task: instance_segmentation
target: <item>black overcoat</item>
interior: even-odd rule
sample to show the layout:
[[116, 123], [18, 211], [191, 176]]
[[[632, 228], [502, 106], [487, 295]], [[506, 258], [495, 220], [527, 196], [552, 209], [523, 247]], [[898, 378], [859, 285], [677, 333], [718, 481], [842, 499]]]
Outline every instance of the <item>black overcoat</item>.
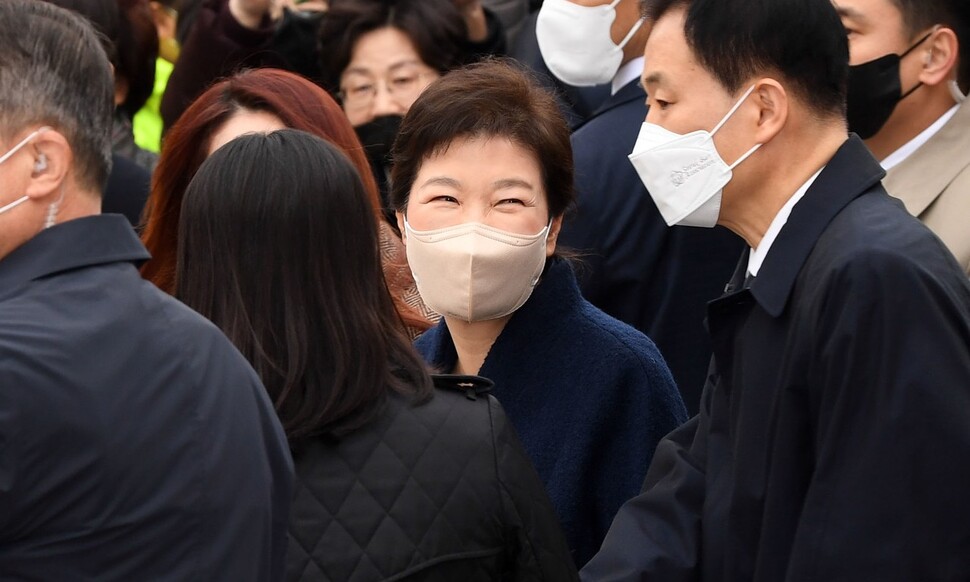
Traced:
[[601, 551], [581, 573], [584, 581], [687, 580], [804, 581], [970, 580], [970, 317], [970, 283], [942, 242], [886, 194], [879, 182], [884, 172], [855, 136], [844, 144], [798, 204], [750, 286], [744, 284], [746, 255], [723, 296], [709, 305], [708, 321], [715, 352], [700, 414], [660, 443], [642, 493], [620, 510]]

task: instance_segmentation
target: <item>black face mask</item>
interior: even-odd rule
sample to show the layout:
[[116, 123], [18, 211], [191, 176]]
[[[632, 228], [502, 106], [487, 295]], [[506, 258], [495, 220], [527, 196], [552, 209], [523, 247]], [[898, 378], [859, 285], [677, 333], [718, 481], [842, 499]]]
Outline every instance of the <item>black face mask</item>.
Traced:
[[922, 86], [922, 81], [906, 92], [902, 93], [900, 75], [900, 61], [930, 37], [930, 32], [900, 55], [890, 54], [859, 65], [850, 66], [847, 93], [847, 114], [849, 131], [856, 133], [863, 139], [867, 139], [879, 132], [891, 115], [898, 103]]
[[401, 125], [402, 117], [395, 115], [375, 117], [372, 121], [356, 127], [355, 130], [364, 148], [369, 160], [374, 167], [384, 169], [389, 165], [391, 148]]

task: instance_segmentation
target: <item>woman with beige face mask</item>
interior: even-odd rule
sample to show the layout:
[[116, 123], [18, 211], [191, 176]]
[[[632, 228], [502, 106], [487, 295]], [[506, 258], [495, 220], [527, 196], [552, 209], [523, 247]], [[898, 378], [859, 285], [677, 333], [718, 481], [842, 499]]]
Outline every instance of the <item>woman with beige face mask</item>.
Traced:
[[555, 252], [564, 213], [573, 201], [570, 134], [553, 98], [512, 65], [493, 61], [450, 73], [427, 88], [406, 114], [394, 150], [391, 196], [414, 278], [425, 303], [444, 319], [415, 343], [422, 355], [442, 371], [486, 376], [495, 382], [494, 395], [503, 403], [559, 514], [576, 563], [580, 566], [596, 551], [619, 505], [638, 492], [658, 440], [686, 419], [683, 404], [663, 359], [648, 337], [601, 312], [582, 298], [570, 263]]

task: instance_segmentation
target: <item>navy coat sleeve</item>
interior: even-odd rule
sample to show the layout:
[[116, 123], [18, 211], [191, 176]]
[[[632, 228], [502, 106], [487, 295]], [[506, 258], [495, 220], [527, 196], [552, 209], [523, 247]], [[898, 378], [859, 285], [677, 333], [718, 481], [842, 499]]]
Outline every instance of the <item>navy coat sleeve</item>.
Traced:
[[967, 489], [970, 479], [970, 335], [966, 289], [957, 290], [914, 261], [887, 252], [862, 255], [834, 273], [816, 308], [818, 314], [816, 369], [807, 381], [817, 389], [812, 392], [818, 420], [814, 432], [815, 465], [792, 546], [787, 580], [954, 580], [970, 572], [970, 541], [961, 532], [967, 532]]

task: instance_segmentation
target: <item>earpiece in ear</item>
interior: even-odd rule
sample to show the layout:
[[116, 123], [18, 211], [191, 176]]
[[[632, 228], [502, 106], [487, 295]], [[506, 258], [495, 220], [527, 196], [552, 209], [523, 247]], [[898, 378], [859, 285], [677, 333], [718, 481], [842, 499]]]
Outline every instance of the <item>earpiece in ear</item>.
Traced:
[[34, 168], [34, 172], [37, 173], [43, 172], [47, 169], [48, 165], [47, 159], [45, 153], [40, 153], [35, 163]]

